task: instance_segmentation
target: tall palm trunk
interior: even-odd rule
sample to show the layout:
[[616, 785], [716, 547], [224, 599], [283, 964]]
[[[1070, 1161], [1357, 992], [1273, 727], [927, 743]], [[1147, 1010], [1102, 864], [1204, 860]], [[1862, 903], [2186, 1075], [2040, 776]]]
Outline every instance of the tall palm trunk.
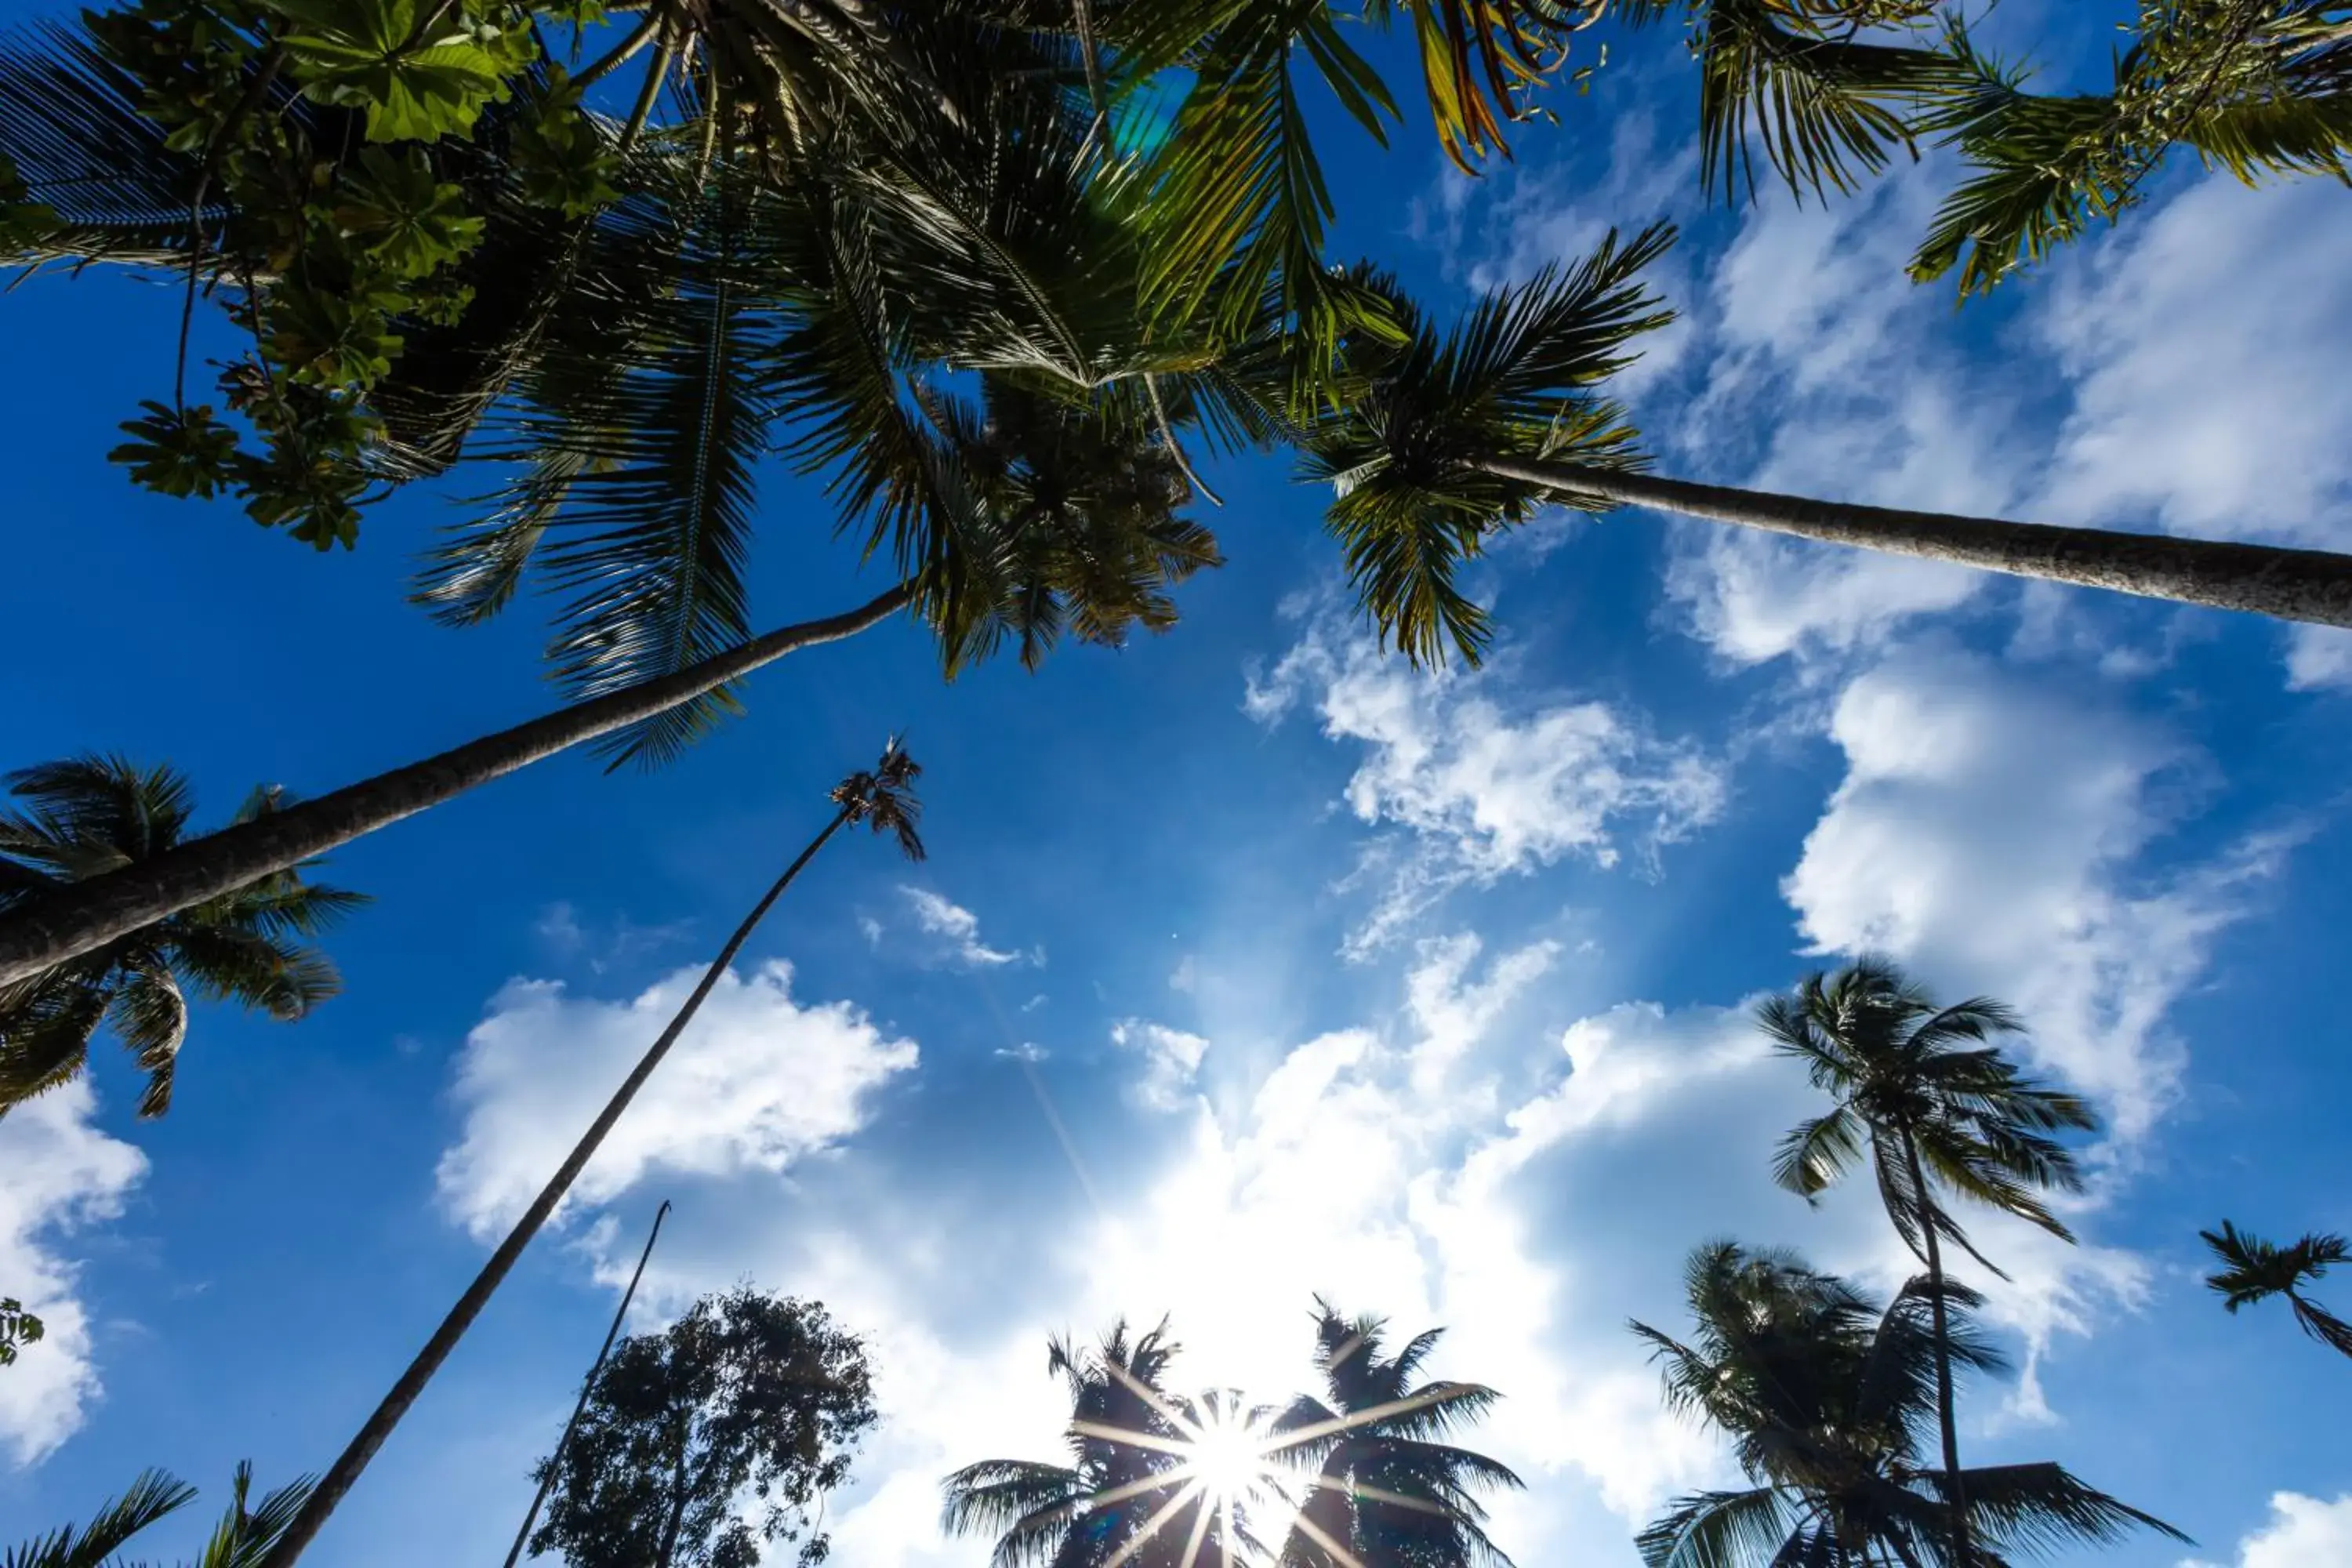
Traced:
[[878, 624], [909, 602], [913, 589], [903, 584], [842, 615], [784, 626], [683, 670], [569, 707], [425, 759], [179, 846], [164, 855], [65, 887], [0, 916], [0, 986], [21, 980], [185, 909], [268, 877], [562, 750], [659, 714], [798, 649], [849, 637]]
[[290, 1568], [470, 1326], [644, 1085], [650, 1078], [766, 913], [806, 866], [853, 815], [855, 803], [845, 803], [752, 909], [707, 969], [690, 994], [404, 1372], [319, 1483], [277, 1549], [264, 1562], [260, 1568]]
[[1966, 1500], [1958, 1452], [1955, 1400], [1949, 1352], [1948, 1318], [1935, 1205], [1927, 1186], [1916, 1140], [1908, 1125], [1902, 1129], [1904, 1151], [1916, 1201], [1931, 1287], [1931, 1316], [1937, 1377], [1938, 1418], [1947, 1500], [1950, 1511], [1955, 1568], [1972, 1568]]
[[556, 1479], [570, 1440], [595, 1386], [596, 1381], [616, 1339], [657, 1238], [661, 1226], [671, 1206], [667, 1199], [658, 1207], [648, 1238], [607, 1333], [583, 1383], [582, 1392], [566, 1424], [505, 1562], [504, 1568], [516, 1568], [541, 1510]]
[[1475, 465], [1484, 472], [1551, 489], [1775, 532], [1993, 571], [2323, 625], [2352, 627], [2352, 554], [2042, 524], [1847, 504], [1555, 462], [1490, 458]]

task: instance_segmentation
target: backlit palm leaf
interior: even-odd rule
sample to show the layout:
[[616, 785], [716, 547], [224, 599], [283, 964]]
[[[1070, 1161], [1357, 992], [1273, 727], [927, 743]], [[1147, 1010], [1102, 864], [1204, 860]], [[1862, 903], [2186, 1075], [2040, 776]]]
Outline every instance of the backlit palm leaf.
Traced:
[[0, 1568], [106, 1568], [131, 1539], [195, 1499], [196, 1489], [163, 1471], [151, 1469], [142, 1473], [124, 1494], [107, 1502], [85, 1527], [66, 1526], [0, 1553]]
[[1445, 337], [1408, 310], [1399, 310], [1410, 336], [1400, 347], [1370, 341], [1355, 356], [1361, 380], [1307, 433], [1303, 473], [1335, 487], [1326, 524], [1343, 544], [1352, 585], [1387, 637], [1415, 660], [1441, 661], [1450, 649], [1475, 664], [1489, 634], [1486, 612], [1454, 585], [1458, 563], [1476, 555], [1492, 531], [1524, 521], [1548, 499], [1537, 487], [1486, 472], [1479, 463], [1498, 456], [1554, 458], [1605, 468], [1639, 468], [1643, 464], [1622, 410], [1590, 389], [1632, 360], [1623, 346], [1672, 319], [1637, 277], [1671, 243], [1674, 231], [1661, 225], [1622, 246], [1613, 231], [1580, 266], [1546, 270], [1486, 298]]
[[2300, 1326], [2313, 1337], [2347, 1355], [2352, 1355], [2352, 1325], [2303, 1294], [2303, 1288], [2323, 1278], [2332, 1267], [2352, 1261], [2352, 1243], [2334, 1234], [2308, 1234], [2284, 1247], [2241, 1231], [2226, 1220], [2219, 1232], [2200, 1233], [2223, 1268], [2208, 1277], [2208, 1286], [2224, 1298], [2224, 1305], [2231, 1313], [2277, 1294], [2287, 1298]]

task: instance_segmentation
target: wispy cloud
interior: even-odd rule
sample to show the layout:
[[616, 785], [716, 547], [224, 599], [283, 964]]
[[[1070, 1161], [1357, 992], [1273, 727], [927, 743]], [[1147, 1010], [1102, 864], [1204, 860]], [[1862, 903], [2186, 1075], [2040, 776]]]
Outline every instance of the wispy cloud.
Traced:
[[1658, 850], [1716, 821], [1725, 808], [1729, 785], [1724, 766], [1691, 743], [1657, 738], [1638, 713], [1601, 700], [1514, 688], [1507, 655], [1475, 673], [1419, 669], [1381, 655], [1353, 628], [1318, 619], [1270, 672], [1248, 681], [1244, 710], [1259, 722], [1276, 723], [1296, 705], [1311, 703], [1328, 737], [1360, 744], [1363, 758], [1345, 789], [1345, 801], [1360, 821], [1402, 831], [1404, 850], [1376, 850], [1363, 869], [1384, 886], [1370, 914], [1342, 950], [1360, 959], [1403, 934], [1412, 921], [1457, 888], [1579, 858], [1603, 868], [1617, 866], [1629, 850], [1645, 868], [1654, 868]]
[[908, 903], [919, 931], [942, 941], [948, 960], [968, 967], [994, 968], [1024, 963], [1043, 963], [1042, 951], [1023, 952], [992, 947], [981, 940], [978, 915], [932, 890], [904, 885], [899, 889]]

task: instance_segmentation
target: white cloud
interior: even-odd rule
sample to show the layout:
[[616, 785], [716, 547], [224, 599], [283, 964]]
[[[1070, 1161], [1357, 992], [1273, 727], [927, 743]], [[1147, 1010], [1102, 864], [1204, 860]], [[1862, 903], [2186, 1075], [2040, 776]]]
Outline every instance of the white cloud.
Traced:
[[2209, 764], [2153, 723], [1948, 648], [1902, 655], [1853, 679], [1837, 700], [1830, 728], [1848, 769], [1783, 887], [1806, 938], [1821, 952], [1883, 951], [1913, 964], [1946, 992], [1989, 992], [2019, 1005], [2032, 1025], [2035, 1054], [2108, 1106], [2121, 1140], [2143, 1135], [2176, 1093], [2185, 1052], [2161, 1022], [2168, 1006], [2200, 974], [2212, 935], [2244, 910], [2248, 883], [2273, 868], [2284, 840], [2255, 837], [2235, 854], [2151, 880], [2133, 872], [2144, 850], [2173, 827]]
[[[1802, 206], [1777, 200], [1759, 208], [1711, 273], [1692, 310], [1706, 369], [1704, 386], [1662, 422], [1681, 467], [1761, 489], [1924, 510], [2000, 514], [2012, 505], [2025, 471], [2005, 401], [1989, 396], [1950, 342], [1948, 295], [1910, 284], [1904, 268], [1947, 171], [1933, 163], [1885, 179], [1858, 199]], [[1666, 589], [1697, 637], [1734, 664], [1846, 653], [1880, 643], [1908, 621], [1963, 605], [1989, 584], [1987, 575], [1936, 563], [1706, 524], [1683, 524]]]
[[1024, 955], [1021, 952], [991, 948], [980, 939], [977, 914], [933, 891], [904, 885], [899, 889], [909, 904], [919, 931], [943, 940], [951, 961], [971, 967], [999, 967], [1023, 962], [1025, 955], [1033, 962], [1042, 962], [1042, 954]]
[[1383, 656], [1353, 631], [1317, 621], [1269, 674], [1249, 681], [1244, 709], [1262, 722], [1274, 722], [1302, 700], [1313, 702], [1327, 737], [1362, 742], [1364, 757], [1345, 789], [1346, 803], [1361, 821], [1402, 828], [1412, 840], [1371, 916], [1347, 945], [1350, 956], [1362, 956], [1397, 935], [1412, 918], [1464, 882], [1485, 883], [1576, 856], [1605, 868], [1618, 864], [1628, 847], [1643, 861], [1715, 820], [1724, 809], [1728, 786], [1721, 765], [1689, 744], [1653, 737], [1640, 719], [1603, 701], [1525, 696], [1509, 689], [1499, 659], [1482, 671], [1422, 670]]
[[[2327, 1501], [2283, 1490], [2271, 1497], [2272, 1520], [2241, 1542], [2234, 1568], [2338, 1568], [2352, 1563], [2352, 1492]], [[2182, 1568], [2213, 1568], [2210, 1564], [2185, 1562]]]
[[1128, 1093], [1135, 1104], [1154, 1111], [1170, 1112], [1182, 1109], [1190, 1100], [1190, 1091], [1208, 1048], [1208, 1040], [1199, 1036], [1140, 1019], [1125, 1019], [1112, 1026], [1111, 1037], [1114, 1044], [1142, 1058], [1142, 1072], [1128, 1084]]
[[2352, 542], [2352, 385], [2342, 374], [2344, 345], [2352, 339], [2352, 281], [2340, 259], [2352, 243], [2352, 213], [2325, 182], [2305, 180], [2254, 191], [2217, 174], [2195, 183], [2156, 212], [2135, 215], [2106, 242], [2072, 258], [2037, 325], [2074, 384], [2074, 405], [2059, 435], [2048, 500], [2060, 520], [2125, 523], [2212, 536], [2263, 537], [2333, 549]]
[[[593, 1205], [610, 1200], [652, 1171], [709, 1177], [756, 1170], [772, 1173], [847, 1139], [865, 1124], [872, 1092], [918, 1062], [915, 1042], [887, 1037], [857, 1008], [840, 1002], [803, 1006], [791, 996], [792, 966], [778, 961], [749, 976], [724, 973], [691, 1025], [583, 1173], [567, 1202]], [[478, 1237], [495, 1235], [526, 1205], [686, 998], [701, 971], [679, 970], [628, 1003], [572, 997], [559, 982], [518, 979], [502, 988], [467, 1040], [453, 1091], [465, 1119], [461, 1141], [444, 1154], [438, 1171], [439, 1194], [451, 1213]]]
[[77, 1079], [10, 1109], [0, 1120], [0, 1168], [9, 1174], [0, 1185], [0, 1293], [14, 1297], [44, 1321], [45, 1336], [38, 1343], [21, 1348], [16, 1363], [0, 1373], [0, 1436], [19, 1466], [36, 1463], [78, 1430], [102, 1387], [92, 1357], [89, 1311], [75, 1291], [77, 1269], [57, 1251], [60, 1236], [120, 1215], [127, 1194], [147, 1171], [147, 1160], [138, 1150], [100, 1131], [93, 1123], [94, 1096], [87, 1079]]

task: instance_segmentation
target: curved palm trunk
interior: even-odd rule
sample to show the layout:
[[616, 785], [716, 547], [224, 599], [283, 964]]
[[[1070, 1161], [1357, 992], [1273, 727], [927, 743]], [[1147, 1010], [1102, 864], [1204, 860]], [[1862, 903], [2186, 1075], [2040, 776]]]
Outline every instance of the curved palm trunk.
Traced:
[[1969, 1568], [1972, 1564], [1964, 1485], [1958, 1454], [1955, 1402], [1949, 1352], [1948, 1324], [1944, 1276], [1934, 1207], [1915, 1139], [1907, 1125], [1902, 1131], [1905, 1155], [1920, 1210], [1919, 1216], [1931, 1286], [1932, 1329], [1935, 1344], [1939, 1432], [1956, 1568]]
[[564, 1453], [593, 1392], [598, 1375], [616, 1339], [656, 1243], [662, 1223], [671, 1206], [667, 1199], [659, 1206], [645, 1248], [601, 1347], [588, 1373], [580, 1395], [548, 1462], [547, 1472], [539, 1486], [505, 1562], [504, 1568], [516, 1568], [531, 1530], [558, 1474]]
[[1783, 534], [2026, 576], [2322, 625], [2352, 627], [2352, 555], [2272, 546], [2049, 525], [1847, 504], [1555, 462], [1490, 458], [1475, 465], [1486, 473], [1552, 489]]
[[767, 911], [850, 816], [854, 807], [845, 804], [759, 900], [705, 972], [693, 992], [630, 1074], [372, 1415], [319, 1482], [278, 1547], [263, 1562], [260, 1568], [290, 1568], [478, 1315], [646, 1082], [656, 1070]]
[[188, 841], [163, 856], [71, 885], [0, 917], [0, 986], [23, 979], [190, 907], [300, 863], [556, 752], [643, 721], [802, 648], [850, 637], [877, 625], [908, 603], [913, 589], [903, 584], [845, 614], [781, 627], [724, 654], [672, 674], [585, 701], [248, 822]]

